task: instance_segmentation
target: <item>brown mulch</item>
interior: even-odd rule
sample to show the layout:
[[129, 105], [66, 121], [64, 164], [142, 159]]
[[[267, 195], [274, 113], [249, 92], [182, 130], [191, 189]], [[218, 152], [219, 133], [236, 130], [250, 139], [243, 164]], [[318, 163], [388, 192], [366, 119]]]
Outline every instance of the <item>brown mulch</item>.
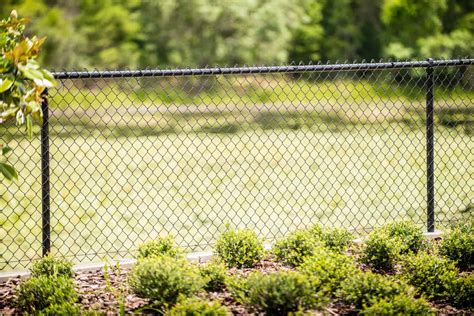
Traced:
[[[123, 294], [126, 299], [125, 306], [127, 312], [130, 312], [148, 304], [148, 300], [140, 298], [130, 293], [126, 285], [126, 277], [127, 269], [118, 274], [111, 271], [107, 282], [105, 277], [103, 271], [93, 271], [77, 274], [75, 278], [75, 288], [79, 295], [79, 302], [84, 310], [91, 310], [106, 311], [108, 315], [115, 315], [119, 310], [118, 298], [121, 296], [120, 289], [123, 289]], [[0, 284], [0, 315], [15, 315], [14, 305], [15, 297], [15, 289], [21, 281], [19, 278], [14, 278], [5, 283]]]
[[13, 315], [15, 310], [12, 306], [15, 299], [15, 289], [21, 282], [20, 278], [9, 279], [6, 283], [0, 283], [0, 315]]
[[[139, 310], [147, 312], [146, 307], [149, 303], [149, 300], [140, 298], [133, 294], [127, 286], [126, 277], [129, 270], [123, 270], [118, 273], [112, 268], [107, 279], [102, 271], [94, 271], [79, 273], [75, 276], [76, 290], [79, 295], [79, 302], [84, 310], [106, 311], [110, 315], [118, 314], [119, 308], [118, 298], [125, 297], [125, 309], [127, 313]], [[14, 315], [15, 289], [21, 281], [20, 278], [14, 278], [5, 283], [0, 284], [0, 315]], [[227, 306], [232, 313], [236, 315], [256, 315], [256, 312], [243, 305], [239, 304], [234, 300], [229, 292], [215, 292], [213, 293], [205, 293], [201, 296], [211, 299], [218, 300], [224, 305]], [[267, 260], [260, 263], [254, 268], [244, 269], [229, 269], [229, 275], [247, 275], [253, 271], [259, 270], [265, 273], [290, 269], [279, 263]]]
[[108, 314], [116, 314], [119, 310], [119, 305], [118, 301], [120, 297], [125, 297], [125, 310], [129, 312], [145, 306], [149, 304], [148, 300], [140, 298], [129, 291], [126, 278], [129, 270], [123, 270], [118, 273], [115, 271], [110, 271], [108, 279], [105, 277], [103, 271], [93, 271], [78, 274], [75, 279], [76, 283], [76, 291], [78, 292], [80, 299], [80, 303], [84, 309], [93, 310], [107, 311]]
[[257, 264], [255, 267], [251, 268], [245, 268], [241, 269], [233, 268], [229, 269], [228, 272], [231, 276], [246, 276], [250, 274], [251, 272], [258, 271], [265, 273], [269, 273], [279, 271], [287, 271], [292, 269], [279, 262], [276, 262], [270, 258], [265, 260], [264, 260]]
[[[127, 314], [134, 312], [153, 314], [153, 309], [145, 308], [150, 305], [148, 300], [140, 298], [133, 294], [127, 286], [127, 273], [130, 271], [123, 269], [119, 274], [117, 270], [111, 269], [108, 277], [105, 277], [103, 271], [93, 271], [80, 273], [75, 276], [76, 290], [80, 297], [79, 302], [84, 310], [93, 310], [105, 312], [109, 315], [116, 315], [119, 311], [119, 305], [118, 300], [121, 296], [125, 298], [125, 310]], [[21, 281], [20, 278], [12, 278], [8, 282], [0, 284], [0, 315], [15, 315], [14, 303], [15, 299], [15, 289]], [[257, 311], [236, 302], [228, 291], [219, 292], [203, 293], [199, 296], [206, 298], [219, 301], [231, 311], [235, 315], [258, 315]], [[254, 271], [260, 271], [264, 273], [287, 270], [291, 269], [280, 263], [269, 260], [264, 260], [254, 268], [242, 269], [230, 269], [228, 274], [233, 275], [245, 276]], [[313, 313], [316, 315], [340, 315], [355, 314], [354, 309], [337, 301], [331, 303], [324, 311]], [[433, 303], [432, 306], [436, 308], [438, 315], [449, 315], [458, 314], [467, 315], [471, 312], [466, 309], [459, 309], [443, 303]]]

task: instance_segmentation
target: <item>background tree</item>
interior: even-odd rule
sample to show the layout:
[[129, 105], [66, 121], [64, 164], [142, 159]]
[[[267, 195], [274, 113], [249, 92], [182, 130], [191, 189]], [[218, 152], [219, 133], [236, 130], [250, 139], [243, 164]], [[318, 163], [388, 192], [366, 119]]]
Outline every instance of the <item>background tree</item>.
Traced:
[[418, 52], [417, 49], [417, 43], [420, 38], [435, 35], [441, 32], [442, 28], [442, 15], [446, 9], [446, 0], [421, 0], [417, 1], [405, 0], [385, 0], [382, 9], [382, 18], [385, 28], [385, 35], [388, 44], [385, 51], [385, 55], [396, 58], [403, 59], [416, 56]]
[[138, 65], [140, 54], [138, 43], [141, 28], [138, 19], [137, 5], [135, 1], [93, 0], [80, 0], [79, 13], [77, 20], [77, 28], [83, 35], [86, 39], [87, 43], [85, 53], [86, 58], [88, 58], [91, 66], [105, 68], [118, 68], [129, 67], [136, 68]]
[[20, 14], [31, 19], [30, 33], [49, 37], [39, 61], [52, 69], [105, 68], [224, 65], [229, 64], [279, 64], [287, 62], [392, 58], [440, 58], [472, 55], [472, 48], [469, 44], [472, 40], [474, 25], [474, 2], [467, 0], [231, 0], [166, 0], [154, 1], [124, 0], [3, 0], [0, 12], [4, 17], [13, 9], [17, 9]]
[[322, 3], [319, 1], [313, 1], [309, 0], [303, 2], [304, 6], [305, 15], [303, 15], [299, 26], [294, 31], [289, 53], [289, 59], [292, 61], [309, 63], [307, 62], [320, 60], [322, 55], [321, 44], [324, 38], [324, 30], [321, 24], [323, 18], [322, 13]]
[[354, 5], [356, 20], [359, 30], [357, 42], [358, 42], [356, 54], [358, 58], [367, 60], [376, 59], [380, 59], [383, 55], [383, 48], [385, 39], [383, 35], [383, 25], [381, 19], [381, 11], [383, 3], [383, 0], [355, 0]]
[[337, 0], [339, 1], [324, 0], [322, 27], [324, 28], [324, 38], [322, 42], [322, 58], [326, 60], [340, 61], [357, 59], [358, 40], [360, 39], [360, 30], [356, 18], [354, 7], [354, 2], [350, 0]]
[[178, 0], [170, 1], [143, 2], [140, 8], [140, 14], [144, 40], [142, 46], [145, 53], [142, 57], [142, 65], [160, 65], [202, 66], [214, 64], [259, 63], [286, 62], [288, 47], [292, 37], [292, 30], [298, 25], [297, 18], [302, 9], [285, 0], [246, 0], [239, 2], [228, 0], [222, 1], [200, 0]]

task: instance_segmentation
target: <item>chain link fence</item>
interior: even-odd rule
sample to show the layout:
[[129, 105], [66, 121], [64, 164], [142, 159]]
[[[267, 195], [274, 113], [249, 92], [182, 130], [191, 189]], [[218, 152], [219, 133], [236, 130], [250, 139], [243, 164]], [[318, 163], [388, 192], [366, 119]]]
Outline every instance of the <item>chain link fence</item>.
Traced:
[[180, 245], [194, 251], [209, 249], [218, 234], [228, 226], [254, 228], [261, 237], [270, 242], [294, 229], [316, 223], [345, 227], [359, 234], [396, 219], [413, 221], [428, 230], [440, 229], [460, 220], [472, 219], [474, 193], [474, 92], [473, 59], [458, 60], [263, 67], [186, 69], [127, 71], [57, 72], [58, 86], [50, 90], [43, 107], [45, 118], [34, 139], [29, 141], [14, 125], [0, 126], [1, 136], [14, 150], [9, 160], [20, 172], [20, 181], [10, 184], [0, 183], [1, 232], [0, 271], [23, 268], [47, 251], [81, 262], [132, 256], [138, 244], [164, 234], [173, 234]]

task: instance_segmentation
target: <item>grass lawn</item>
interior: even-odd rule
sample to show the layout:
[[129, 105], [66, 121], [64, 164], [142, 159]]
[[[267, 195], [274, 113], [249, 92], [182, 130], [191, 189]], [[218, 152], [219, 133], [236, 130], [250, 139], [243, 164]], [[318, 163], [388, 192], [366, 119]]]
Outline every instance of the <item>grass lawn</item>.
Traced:
[[[354, 99], [355, 92], [348, 92], [345, 103], [337, 98], [319, 98], [317, 102], [297, 101], [297, 97], [270, 103], [211, 103], [201, 107], [171, 105], [161, 108], [152, 100], [137, 102], [104, 98], [100, 107], [81, 106], [88, 94], [95, 93], [93, 89], [72, 100], [69, 109], [57, 102], [64, 90], [52, 94], [51, 151], [51, 216], [53, 253], [68, 256], [79, 262], [129, 256], [137, 244], [161, 234], [173, 233], [178, 243], [193, 250], [209, 249], [216, 236], [226, 225], [255, 228], [262, 237], [270, 241], [296, 228], [317, 222], [363, 231], [396, 219], [410, 219], [424, 226], [426, 219], [426, 147], [424, 123], [418, 114], [423, 105], [422, 100], [387, 98], [376, 104], [372, 99]], [[0, 270], [9, 270], [25, 266], [41, 254], [41, 181], [39, 141], [11, 137], [7, 140], [15, 152], [10, 161], [21, 171], [19, 183], [0, 185]], [[460, 212], [473, 204], [474, 170], [474, 137], [461, 126], [448, 128], [438, 124], [436, 131], [436, 217], [438, 227], [470, 215]], [[454, 103], [468, 108], [472, 103], [472, 93]], [[105, 92], [100, 90], [92, 97], [99, 100]], [[199, 104], [195, 99], [190, 104]]]
[[[397, 123], [381, 127], [341, 127], [341, 131], [289, 130], [253, 130], [228, 135], [214, 134], [175, 134], [155, 136], [104, 138], [95, 136], [66, 138], [53, 138], [51, 147], [52, 221], [54, 251], [64, 255], [75, 255], [80, 259], [97, 260], [105, 256], [124, 255], [138, 243], [162, 233], [173, 233], [180, 244], [196, 249], [206, 248], [225, 223], [256, 228], [264, 238], [273, 239], [292, 229], [315, 222], [340, 225], [359, 230], [373, 227], [394, 219], [408, 218], [422, 224], [425, 220], [425, 143], [423, 130], [411, 131]], [[41, 227], [39, 155], [33, 155], [20, 170], [31, 169], [31, 174], [23, 170], [21, 184], [2, 192], [2, 248], [3, 260], [28, 259], [40, 253]], [[474, 138], [445, 130], [437, 134], [437, 145], [436, 184], [436, 213], [438, 221], [461, 217], [459, 211], [466, 208], [472, 200], [474, 148]], [[15, 191], [25, 193], [14, 199]], [[27, 141], [21, 141], [20, 146], [29, 146]], [[36, 148], [40, 145], [36, 140], [31, 146]], [[25, 182], [34, 184], [31, 189]]]

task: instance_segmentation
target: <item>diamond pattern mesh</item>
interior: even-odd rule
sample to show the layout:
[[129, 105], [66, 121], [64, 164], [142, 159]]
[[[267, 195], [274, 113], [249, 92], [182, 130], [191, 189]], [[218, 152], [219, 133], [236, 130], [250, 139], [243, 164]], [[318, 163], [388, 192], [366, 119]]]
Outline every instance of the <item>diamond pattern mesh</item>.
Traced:
[[[270, 242], [291, 230], [317, 223], [330, 226], [342, 226], [360, 233], [394, 220], [411, 220], [426, 228], [427, 189], [426, 156], [426, 67], [409, 67], [400, 69], [366, 68], [356, 70], [306, 71], [261, 73], [257, 71], [214, 75], [96, 77], [65, 75], [49, 93], [50, 122], [51, 240], [53, 254], [69, 257], [77, 262], [97, 261], [107, 257], [117, 258], [132, 256], [138, 244], [164, 234], [173, 234], [180, 245], [196, 251], [210, 248], [216, 237], [226, 226], [254, 228], [261, 237]], [[435, 88], [435, 225], [438, 230], [454, 222], [472, 217], [474, 177], [474, 137], [474, 78], [472, 65], [436, 67], [434, 72]], [[22, 269], [41, 254], [41, 162], [39, 132], [31, 142], [13, 126], [1, 126], [1, 134], [14, 150], [9, 160], [20, 172], [20, 182], [0, 186], [1, 228], [0, 270]]]

